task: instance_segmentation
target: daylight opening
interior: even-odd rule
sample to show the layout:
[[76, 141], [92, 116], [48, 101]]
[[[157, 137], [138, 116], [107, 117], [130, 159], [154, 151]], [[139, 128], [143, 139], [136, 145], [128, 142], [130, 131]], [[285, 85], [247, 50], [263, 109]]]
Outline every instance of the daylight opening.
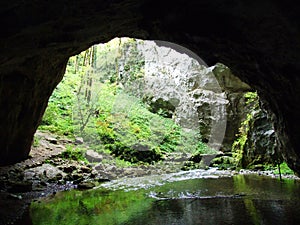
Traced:
[[[275, 165], [282, 160], [278, 153], [274, 130], [266, 115], [260, 108], [258, 96], [254, 90], [231, 73], [230, 69], [221, 63], [208, 67], [202, 59], [188, 49], [170, 42], [141, 40], [129, 38], [116, 38], [107, 43], [95, 45], [79, 54], [70, 58], [63, 81], [58, 86], [49, 100], [49, 104], [39, 129], [55, 132], [75, 138], [76, 146], [70, 146], [68, 156], [86, 159], [93, 163], [101, 161], [120, 167], [126, 167], [138, 164], [152, 164], [163, 161], [169, 161], [175, 164], [169, 172], [214, 166], [221, 168], [243, 168], [260, 166], [264, 163]], [[257, 128], [256, 121], [264, 121], [262, 126]], [[101, 155], [99, 160], [94, 158], [96, 154]]]

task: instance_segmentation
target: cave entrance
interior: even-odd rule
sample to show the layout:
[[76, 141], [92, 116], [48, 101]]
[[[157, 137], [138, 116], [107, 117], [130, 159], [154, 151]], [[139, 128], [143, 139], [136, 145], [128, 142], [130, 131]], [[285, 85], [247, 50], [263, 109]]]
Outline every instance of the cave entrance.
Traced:
[[[77, 138], [77, 142], [84, 143], [79, 149], [85, 151], [90, 148], [99, 153], [107, 153], [117, 157], [118, 163], [126, 165], [133, 163], [151, 163], [162, 160], [173, 153], [183, 153], [172, 158], [184, 162], [193, 157], [194, 161], [186, 169], [210, 166], [212, 159], [216, 156], [222, 157], [215, 161], [215, 165], [220, 165], [224, 168], [237, 166], [246, 167], [259, 159], [258, 165], [265, 162], [272, 163], [278, 159], [273, 128], [268, 123], [266, 116], [260, 109], [256, 92], [248, 85], [232, 74], [229, 68], [220, 63], [210, 67], [198, 56], [186, 48], [173, 43], [162, 41], [152, 41], [127, 38], [116, 38], [107, 43], [96, 45], [69, 59], [64, 79], [56, 89], [50, 99], [49, 104], [41, 124], [40, 129], [58, 133]], [[258, 146], [253, 138], [257, 138], [259, 134], [265, 146]], [[266, 146], [271, 148], [268, 157], [264, 156]], [[214, 155], [206, 159], [201, 160], [203, 154]], [[194, 163], [203, 162], [195, 167]], [[259, 128], [255, 131], [257, 124]]]
[[[274, 130], [260, 108], [258, 97], [255, 91], [232, 74], [229, 68], [220, 63], [209, 67], [188, 50], [175, 44], [159, 41], [146, 41], [127, 38], [117, 38], [108, 43], [94, 46], [69, 60], [65, 76], [49, 100], [49, 104], [39, 129], [70, 137], [75, 139], [58, 158], [52, 158], [33, 170], [29, 168], [24, 171], [24, 177], [38, 182], [42, 179], [46, 182], [65, 185], [70, 184], [82, 189], [94, 188], [97, 184], [98, 189], [78, 194], [78, 190], [58, 194], [50, 202], [51, 206], [46, 204], [31, 204], [32, 219], [42, 224], [54, 218], [63, 218], [63, 220], [78, 221], [109, 221], [113, 220], [120, 224], [127, 220], [129, 224], [139, 224], [144, 221], [145, 215], [158, 215], [153, 221], [161, 221], [166, 225], [166, 219], [180, 218], [184, 222], [193, 217], [191, 224], [199, 220], [199, 209], [204, 212], [203, 217], [210, 215], [207, 219], [216, 218], [217, 223], [224, 220], [223, 216], [219, 218], [220, 212], [232, 211], [227, 221], [238, 218], [234, 223], [247, 220], [255, 222], [263, 220], [273, 221], [273, 217], [268, 219], [269, 213], [259, 213], [279, 203], [274, 198], [282, 200], [295, 199], [294, 192], [283, 191], [278, 197], [278, 190], [282, 190], [282, 184], [277, 180], [256, 175], [237, 175], [231, 170], [218, 170], [216, 166], [223, 169], [239, 167], [258, 166], [252, 162], [265, 163], [266, 145], [276, 147], [271, 141], [274, 136]], [[70, 211], [70, 217], [52, 216], [39, 216], [45, 211], [45, 207], [51, 211], [52, 206], [56, 210], [61, 207], [60, 212]], [[289, 206], [295, 203], [291, 200], [286, 202], [279, 210], [275, 210], [273, 214], [286, 210], [291, 210]], [[256, 200], [265, 189], [267, 183], [269, 192], [264, 199], [268, 204]], [[278, 163], [278, 152], [273, 148], [270, 155], [276, 157], [271, 163]], [[119, 217], [121, 211], [131, 216], [124, 219]], [[48, 138], [48, 142], [54, 144], [60, 140]], [[286, 190], [300, 187], [291, 185]], [[225, 198], [227, 204], [220, 206]], [[160, 215], [158, 211], [167, 212]], [[238, 217], [231, 215], [243, 215]], [[111, 180], [115, 181], [102, 183]]]

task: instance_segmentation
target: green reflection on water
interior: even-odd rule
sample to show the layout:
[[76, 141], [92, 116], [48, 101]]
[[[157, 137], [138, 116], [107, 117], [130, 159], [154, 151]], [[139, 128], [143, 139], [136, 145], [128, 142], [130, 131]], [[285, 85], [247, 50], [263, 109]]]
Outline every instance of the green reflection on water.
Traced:
[[105, 191], [101, 190], [83, 191], [85, 192], [73, 190], [71, 191], [59, 193], [53, 198], [47, 198], [45, 201], [32, 203], [31, 208], [31, 216], [33, 224], [54, 225], [71, 225], [78, 224], [76, 225], [99, 224], [121, 224], [128, 220], [133, 214], [136, 215], [148, 209], [153, 199], [149, 198], [145, 198], [143, 191], [133, 191], [125, 192], [121, 190], [119, 191]]
[[181, 199], [194, 199], [206, 201], [214, 201], [220, 199], [233, 199], [235, 203], [239, 199], [245, 208], [244, 215], [248, 214], [251, 219], [253, 224], [259, 224], [264, 216], [260, 212], [258, 202], [266, 200], [287, 200], [287, 201], [300, 199], [300, 187], [298, 181], [291, 181], [287, 180], [283, 183], [277, 180], [260, 176], [245, 176], [239, 175], [233, 177], [194, 179], [190, 179], [171, 182], [146, 189], [130, 190], [113, 190], [103, 187], [99, 189], [87, 191], [81, 191], [75, 190], [58, 193], [55, 196], [46, 198], [40, 202], [33, 202], [30, 209], [31, 218], [34, 225], [69, 225], [74, 224], [78, 225], [101, 224], [107, 225], [114, 224], [129, 224], [128, 221], [133, 221], [137, 218], [144, 218], [147, 214], [149, 218], [145, 218], [145, 224], [150, 221], [150, 217], [155, 217], [157, 213], [157, 205], [159, 205], [159, 210], [163, 211], [165, 207], [172, 207], [173, 216], [181, 216], [181, 212], [189, 210], [181, 207], [189, 207], [176, 200]]

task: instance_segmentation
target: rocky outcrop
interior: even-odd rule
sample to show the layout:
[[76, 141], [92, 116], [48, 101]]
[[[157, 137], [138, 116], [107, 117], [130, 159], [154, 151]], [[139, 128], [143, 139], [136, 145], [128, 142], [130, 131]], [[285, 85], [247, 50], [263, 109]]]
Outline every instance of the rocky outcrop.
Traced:
[[[179, 53], [177, 45], [161, 41], [138, 41], [131, 47], [136, 49], [141, 53], [140, 56], [145, 63], [143, 68], [144, 74], [140, 77], [135, 77], [133, 73], [124, 69], [119, 69], [120, 76], [118, 79], [122, 84], [124, 90], [144, 101], [149, 106], [149, 110], [165, 117], [171, 118], [184, 129], [188, 130], [195, 134], [194, 142], [198, 141], [199, 132], [203, 141], [213, 148], [219, 150], [222, 145], [227, 120], [226, 106], [228, 102], [225, 94], [222, 90], [212, 71], [213, 67], [208, 67], [201, 60], [191, 54], [189, 50], [182, 47]], [[136, 55], [131, 56], [132, 49], [129, 48], [124, 52], [125, 60], [120, 62], [120, 68], [126, 68], [127, 62]]]
[[[200, 59], [191, 54], [188, 49], [180, 48], [181, 52], [178, 52], [178, 45], [160, 41], [150, 41], [132, 40], [120, 50], [121, 54], [120, 59], [118, 57], [119, 77], [110, 78], [110, 80], [117, 80], [122, 83], [121, 87], [127, 92], [143, 100], [149, 107], [150, 111], [173, 119], [184, 128], [192, 130], [196, 134], [200, 133], [201, 140], [206, 143], [211, 147], [224, 152], [230, 151], [241, 123], [245, 118], [247, 113], [244, 94], [251, 90], [250, 86], [243, 82], [231, 73], [230, 69], [224, 65], [219, 63], [212, 67], [209, 67]], [[144, 72], [142, 76], [136, 77], [135, 72], [128, 68], [132, 64], [135, 59], [138, 63], [143, 61], [143, 66], [139, 69]], [[138, 56], [133, 53], [139, 52]], [[115, 52], [109, 54], [115, 55]]]
[[242, 155], [239, 164], [242, 168], [254, 168], [266, 164], [270, 164], [274, 165], [278, 164], [282, 162], [282, 158], [280, 149], [279, 149], [277, 137], [272, 123], [265, 112], [258, 106], [258, 100], [256, 100], [257, 106], [249, 112], [250, 118], [246, 126], [248, 126], [247, 133], [245, 134], [246, 140], [245, 144], [242, 148]]
[[293, 1], [228, 1], [223, 0], [211, 1], [207, 0], [199, 1], [150, 1], [146, 0], [138, 1], [133, 0], [115, 1], [77, 1], [73, 5], [64, 0], [39, 3], [14, 0], [1, 3], [1, 23], [2, 31], [0, 37], [0, 128], [1, 164], [16, 162], [27, 157], [35, 130], [44, 112], [48, 99], [57, 83], [61, 80], [68, 57], [80, 52], [96, 42], [106, 42], [114, 37], [129, 36], [144, 39], [156, 39], [172, 41], [187, 47], [200, 56], [209, 65], [221, 62], [230, 67], [237, 76], [259, 92], [260, 97], [267, 105], [267, 110], [275, 124], [279, 139], [278, 145], [283, 149], [284, 158], [295, 171], [300, 172], [300, 133], [297, 121], [300, 104], [300, 81], [298, 75], [300, 71], [300, 53], [299, 34], [300, 30], [299, 5]]
[[246, 99], [244, 95], [248, 92], [252, 90], [250, 86], [240, 80], [237, 76], [233, 75], [229, 68], [222, 64], [219, 63], [214, 67], [213, 72], [223, 92], [226, 94], [226, 98], [228, 102], [226, 105], [227, 120], [226, 121], [226, 129], [222, 146], [222, 152], [230, 152], [232, 148], [232, 145], [239, 131], [240, 126], [242, 121], [244, 121], [247, 115], [251, 109], [246, 105]]

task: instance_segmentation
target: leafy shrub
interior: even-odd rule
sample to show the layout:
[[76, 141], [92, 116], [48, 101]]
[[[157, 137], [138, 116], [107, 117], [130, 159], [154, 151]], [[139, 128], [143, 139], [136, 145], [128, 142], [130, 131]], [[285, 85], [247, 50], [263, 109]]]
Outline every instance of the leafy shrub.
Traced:
[[69, 144], [66, 148], [66, 150], [60, 154], [60, 158], [61, 157], [65, 159], [69, 159], [77, 161], [86, 161], [86, 158], [84, 156], [84, 150], [83, 150], [79, 148], [74, 148], [74, 146], [70, 145]]
[[[284, 175], [291, 175], [295, 174], [293, 170], [289, 168], [289, 167], [286, 162], [284, 162], [280, 164], [280, 173]], [[279, 174], [278, 166], [270, 165], [265, 165], [264, 169], [267, 170], [273, 170], [274, 174]]]

